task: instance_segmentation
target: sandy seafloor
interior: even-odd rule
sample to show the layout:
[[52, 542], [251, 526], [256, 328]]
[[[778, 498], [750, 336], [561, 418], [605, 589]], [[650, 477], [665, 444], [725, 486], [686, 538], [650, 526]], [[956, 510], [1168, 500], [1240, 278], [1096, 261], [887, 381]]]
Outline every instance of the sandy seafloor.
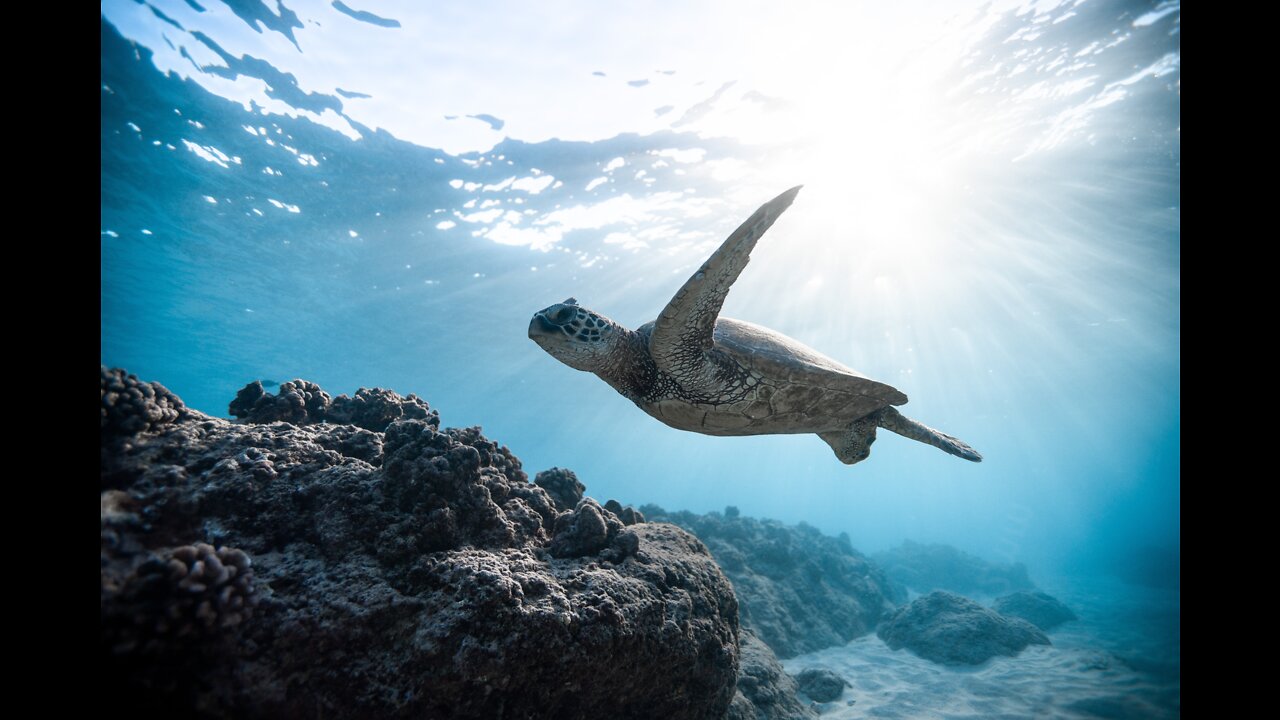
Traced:
[[[1066, 603], [1081, 618], [1048, 632], [1053, 646], [1031, 646], [1015, 657], [998, 657], [974, 667], [945, 667], [920, 658], [906, 650], [892, 651], [874, 634], [858, 638], [843, 647], [831, 648], [782, 661], [792, 675], [810, 667], [828, 667], [852, 683], [838, 700], [815, 705], [824, 719], [849, 718], [956, 719], [1069, 718], [1162, 719], [1180, 717], [1180, 591], [1133, 586], [1107, 579], [1091, 579], [1086, 583], [1041, 583], [1043, 589]], [[990, 598], [974, 597], [986, 605]]]

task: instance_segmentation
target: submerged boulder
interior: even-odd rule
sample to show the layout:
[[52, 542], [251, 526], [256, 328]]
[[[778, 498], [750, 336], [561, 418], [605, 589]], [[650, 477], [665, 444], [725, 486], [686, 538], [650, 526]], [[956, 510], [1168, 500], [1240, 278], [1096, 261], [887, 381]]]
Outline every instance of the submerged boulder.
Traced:
[[792, 527], [775, 520], [743, 517], [735, 506], [703, 515], [686, 512], [668, 512], [652, 504], [640, 507], [647, 519], [675, 523], [695, 534], [705, 543], [733, 583], [740, 605], [743, 626], [751, 629], [782, 659], [828, 647], [842, 645], [871, 631], [892, 606], [886, 596], [887, 580], [882, 571], [852, 547], [847, 536], [831, 537], [804, 523]]
[[944, 591], [936, 591], [911, 602], [880, 624], [877, 634], [893, 650], [905, 648], [925, 659], [945, 665], [970, 665], [979, 664], [997, 655], [1014, 656], [1031, 644], [1050, 644], [1048, 637], [1033, 625], [1021, 619], [1005, 617], [969, 599]]
[[375, 427], [396, 414], [384, 431], [312, 420], [339, 404], [309, 382], [295, 381], [281, 393], [288, 401], [259, 404], [252, 389], [240, 399], [268, 424], [219, 420], [191, 410], [162, 388], [104, 368], [101, 486], [101, 663], [116, 693], [116, 709], [152, 714], [254, 717], [399, 717], [722, 718], [737, 692], [737, 605], [731, 586], [701, 542], [672, 524], [625, 523], [589, 498], [564, 513], [543, 488], [529, 482], [516, 457], [475, 428], [438, 430], [438, 417], [416, 398], [398, 406], [389, 394], [375, 392], [349, 408], [351, 420]]
[[795, 677], [799, 690], [813, 700], [820, 702], [830, 702], [839, 698], [849, 684], [845, 679], [830, 669], [824, 668], [809, 668], [798, 673]]
[[1020, 591], [997, 599], [993, 604], [993, 609], [1005, 616], [1021, 618], [1046, 631], [1058, 626], [1066, 622], [1078, 619], [1074, 612], [1057, 599], [1043, 592]]

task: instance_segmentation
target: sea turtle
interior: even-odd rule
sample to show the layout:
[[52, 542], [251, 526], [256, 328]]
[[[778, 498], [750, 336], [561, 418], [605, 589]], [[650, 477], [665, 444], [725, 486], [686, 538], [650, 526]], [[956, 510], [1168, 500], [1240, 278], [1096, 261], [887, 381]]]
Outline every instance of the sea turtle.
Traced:
[[676, 429], [721, 436], [814, 433], [828, 443], [842, 462], [851, 465], [867, 458], [878, 426], [976, 463], [983, 457], [962, 441], [904, 416], [893, 406], [907, 403], [907, 396], [891, 386], [870, 379], [791, 338], [758, 325], [718, 316], [726, 295], [746, 265], [754, 245], [794, 199], [801, 187], [794, 187], [765, 204], [732, 233], [679, 290], [655, 320], [633, 331], [579, 305], [573, 297], [535, 313], [529, 327], [528, 335], [553, 357], [576, 369], [594, 373], [651, 416]]

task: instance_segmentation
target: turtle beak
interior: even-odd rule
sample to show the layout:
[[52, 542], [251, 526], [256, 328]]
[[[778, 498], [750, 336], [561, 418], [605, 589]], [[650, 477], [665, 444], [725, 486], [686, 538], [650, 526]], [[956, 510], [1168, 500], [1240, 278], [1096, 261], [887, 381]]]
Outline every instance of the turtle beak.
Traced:
[[546, 335], [559, 332], [559, 327], [550, 321], [543, 313], [540, 312], [535, 314], [530, 323], [528, 332], [529, 338], [535, 338], [541, 335]]

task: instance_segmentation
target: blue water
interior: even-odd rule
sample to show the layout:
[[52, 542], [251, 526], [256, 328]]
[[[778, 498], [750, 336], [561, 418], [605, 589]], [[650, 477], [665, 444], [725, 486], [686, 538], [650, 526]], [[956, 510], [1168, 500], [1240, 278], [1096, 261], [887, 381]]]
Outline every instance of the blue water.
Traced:
[[[784, 13], [766, 3], [547, 4], [487, 3], [426, 11], [417, 3], [110, 1], [102, 3], [102, 362], [163, 383], [195, 408], [220, 417], [238, 388], [255, 379], [312, 379], [334, 395], [374, 385], [425, 397], [449, 426], [481, 425], [535, 472], [555, 465], [575, 469], [593, 496], [704, 512], [736, 504], [743, 514], [807, 522], [871, 554], [909, 539], [950, 544], [997, 562], [1025, 561], [1036, 579], [1103, 574], [1176, 586], [1180, 527], [1180, 11], [1178, 2], [906, 3], [889, 10], [803, 2]], [[722, 314], [770, 326], [910, 395], [903, 412], [963, 439], [986, 456], [976, 465], [884, 432], [867, 462], [845, 467], [816, 436], [712, 437], [676, 431], [646, 416], [598, 379], [559, 364], [525, 336], [531, 313], [569, 296], [631, 328], [652, 319], [693, 269], [760, 203], [801, 182], [806, 189], [759, 245]]]

